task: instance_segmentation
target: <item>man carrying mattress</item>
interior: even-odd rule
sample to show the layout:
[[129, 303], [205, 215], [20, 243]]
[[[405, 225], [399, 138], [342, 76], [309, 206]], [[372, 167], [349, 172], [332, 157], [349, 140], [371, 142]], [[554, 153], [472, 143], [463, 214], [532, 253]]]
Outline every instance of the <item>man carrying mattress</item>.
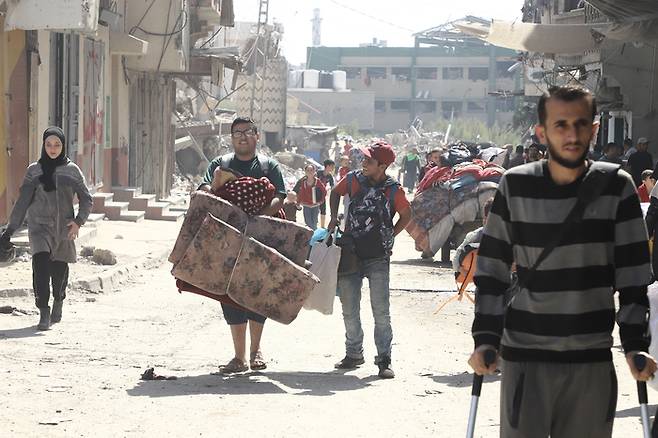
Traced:
[[[286, 196], [285, 184], [277, 162], [270, 158], [256, 154], [256, 147], [259, 139], [258, 130], [252, 119], [239, 117], [233, 121], [231, 128], [231, 134], [234, 152], [214, 159], [210, 164], [204, 177], [203, 183], [198, 189], [210, 192], [218, 192], [220, 188], [221, 169], [226, 168], [234, 171], [245, 177], [260, 178], [266, 177], [274, 186], [276, 193], [273, 199], [259, 214], [270, 216], [276, 215], [283, 206], [283, 200]], [[255, 371], [267, 368], [260, 349], [260, 342], [266, 318], [253, 312], [238, 309], [229, 305], [222, 303], [222, 308], [225, 319], [231, 328], [235, 354], [234, 358], [224, 366], [220, 367], [220, 371], [226, 374], [246, 371], [250, 368]], [[249, 367], [246, 361], [246, 337], [247, 325], [249, 325], [251, 342]]]

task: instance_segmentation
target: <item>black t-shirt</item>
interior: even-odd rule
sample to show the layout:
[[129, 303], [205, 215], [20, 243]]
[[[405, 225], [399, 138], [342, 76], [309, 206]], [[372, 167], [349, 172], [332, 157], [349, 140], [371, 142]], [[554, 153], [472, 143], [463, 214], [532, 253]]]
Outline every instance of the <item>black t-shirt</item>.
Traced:
[[632, 176], [637, 187], [642, 183], [641, 179], [641, 175], [644, 170], [653, 170], [653, 161], [652, 156], [649, 152], [643, 151], [638, 151], [629, 156], [628, 162], [628, 167], [630, 168]]
[[323, 169], [317, 171], [317, 178], [326, 186], [328, 183], [331, 188], [333, 188], [335, 184], [334, 178], [332, 174], [328, 173]]

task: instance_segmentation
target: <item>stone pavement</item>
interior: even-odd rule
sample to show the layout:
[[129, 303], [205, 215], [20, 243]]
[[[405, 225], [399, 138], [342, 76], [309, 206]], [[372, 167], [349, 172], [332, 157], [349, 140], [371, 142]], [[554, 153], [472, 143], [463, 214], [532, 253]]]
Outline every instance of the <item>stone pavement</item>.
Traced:
[[[182, 221], [173, 222], [146, 220], [135, 223], [130, 222], [101, 220], [96, 222], [88, 222], [82, 229], [76, 243], [78, 254], [83, 246], [92, 246], [96, 248], [108, 250], [115, 254], [117, 261], [116, 265], [97, 265], [88, 258], [78, 256], [78, 262], [70, 265], [70, 289], [81, 289], [97, 293], [110, 291], [132, 275], [138, 274], [140, 269], [146, 269], [163, 265], [171, 249], [179, 231]], [[28, 254], [23, 253], [14, 263], [0, 264], [0, 297], [28, 296], [32, 294], [32, 277], [31, 260]], [[20, 249], [28, 246], [26, 232], [20, 232], [13, 241]]]

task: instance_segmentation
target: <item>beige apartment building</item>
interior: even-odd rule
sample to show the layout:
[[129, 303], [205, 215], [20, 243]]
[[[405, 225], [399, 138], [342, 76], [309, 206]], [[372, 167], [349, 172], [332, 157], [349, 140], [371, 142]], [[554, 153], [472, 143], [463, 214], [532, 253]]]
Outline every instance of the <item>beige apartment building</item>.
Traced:
[[431, 29], [416, 36], [415, 47], [313, 47], [307, 49], [307, 68], [324, 71], [344, 70], [347, 74], [347, 88], [356, 91], [369, 91], [375, 93], [375, 113], [374, 130], [378, 133], [385, 133], [407, 128], [416, 117], [420, 117], [426, 125], [439, 119], [466, 118], [481, 120], [491, 125], [495, 123], [506, 125], [512, 121], [516, 103], [515, 95], [521, 88], [519, 73], [510, 69], [517, 61], [516, 51], [494, 47], [469, 38], [445, 40], [433, 39]]

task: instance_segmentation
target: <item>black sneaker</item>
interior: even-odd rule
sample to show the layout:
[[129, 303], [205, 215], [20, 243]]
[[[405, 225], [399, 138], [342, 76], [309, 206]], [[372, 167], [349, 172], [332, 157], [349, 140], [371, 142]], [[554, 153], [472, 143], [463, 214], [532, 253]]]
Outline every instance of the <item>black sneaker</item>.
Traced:
[[392, 369], [390, 365], [390, 358], [386, 357], [382, 357], [382, 358], [377, 360], [376, 364], [378, 365], [379, 369], [378, 376], [383, 379], [391, 379], [395, 377], [394, 371]]
[[354, 358], [347, 356], [344, 358], [339, 362], [335, 364], [335, 368], [338, 369], [352, 369], [356, 368], [360, 365], [364, 364], [364, 359], [363, 357], [359, 358]]

